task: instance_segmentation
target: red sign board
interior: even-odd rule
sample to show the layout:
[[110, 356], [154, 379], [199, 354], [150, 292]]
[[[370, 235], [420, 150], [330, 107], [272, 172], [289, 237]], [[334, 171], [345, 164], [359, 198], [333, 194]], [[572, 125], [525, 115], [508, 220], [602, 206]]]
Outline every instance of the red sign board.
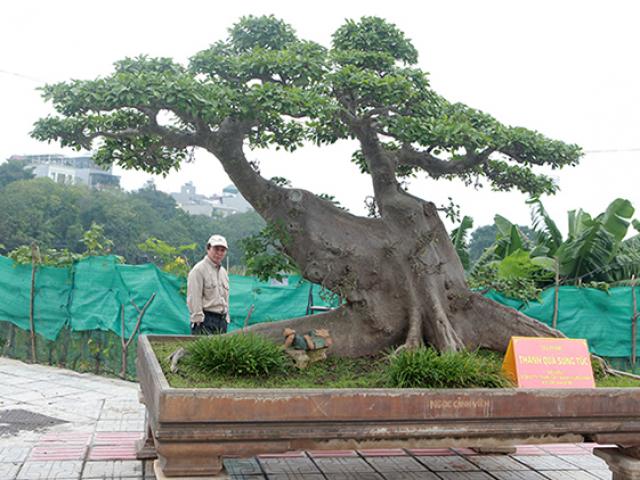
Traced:
[[519, 387], [530, 388], [594, 388], [595, 384], [586, 340], [580, 339], [552, 338], [522, 337], [512, 337], [505, 356], [502, 369]]

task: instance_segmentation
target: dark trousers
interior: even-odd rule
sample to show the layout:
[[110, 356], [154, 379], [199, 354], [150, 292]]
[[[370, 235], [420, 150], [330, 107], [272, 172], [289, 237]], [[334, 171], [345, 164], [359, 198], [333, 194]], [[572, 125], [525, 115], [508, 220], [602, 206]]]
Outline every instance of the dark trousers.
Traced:
[[193, 335], [208, 335], [223, 334], [227, 332], [226, 314], [223, 314], [205, 311], [204, 314], [205, 314], [203, 322], [196, 324], [192, 324], [191, 331]]

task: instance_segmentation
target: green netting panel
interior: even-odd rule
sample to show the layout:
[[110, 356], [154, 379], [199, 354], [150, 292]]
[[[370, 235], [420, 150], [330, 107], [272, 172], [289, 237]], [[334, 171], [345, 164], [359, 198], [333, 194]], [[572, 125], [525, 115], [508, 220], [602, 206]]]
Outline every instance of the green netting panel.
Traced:
[[[67, 309], [71, 280], [69, 269], [41, 266], [36, 270], [35, 283], [34, 314], [34, 325], [37, 333], [50, 340], [54, 340], [67, 322], [69, 317]], [[0, 256], [0, 321], [7, 321], [24, 330], [30, 330], [30, 304], [32, 267], [28, 265], [16, 265], [12, 260]]]
[[48, 340], [55, 340], [62, 329], [69, 321], [68, 303], [72, 285], [72, 277], [71, 270], [67, 268], [39, 267], [36, 274], [36, 287], [34, 307], [34, 317], [35, 331]]
[[[175, 276], [169, 275], [161, 271], [153, 264], [143, 265], [116, 265], [116, 270], [127, 290], [128, 298], [125, 308], [125, 335], [129, 336], [137, 320], [138, 312], [132, 304], [132, 299], [140, 310], [155, 292], [156, 295], [145, 312], [140, 328], [140, 333], [167, 334], [190, 334], [189, 314], [184, 298], [180, 293], [180, 288], [184, 282]], [[120, 335], [120, 322], [114, 331]]]
[[30, 330], [29, 321], [31, 280], [31, 266], [21, 265], [15, 265], [13, 261], [4, 257], [0, 257], [0, 320], [9, 322], [24, 330]]
[[249, 320], [249, 325], [298, 317], [306, 315], [309, 302], [309, 293], [312, 288], [313, 305], [330, 306], [320, 295], [321, 287], [305, 281], [299, 276], [294, 275], [287, 277], [286, 284], [274, 284], [266, 282], [260, 282], [252, 277], [244, 277], [230, 274], [230, 301], [231, 305], [230, 314], [231, 318], [230, 331], [243, 327], [245, 319], [251, 306], [254, 305], [254, 309]]
[[124, 307], [125, 327], [125, 334], [128, 338], [136, 325], [139, 313], [132, 301], [141, 309], [154, 293], [156, 294], [143, 316], [140, 328], [140, 333], [171, 334], [189, 334], [189, 317], [184, 298], [180, 293], [181, 281], [176, 277], [163, 273], [154, 264], [136, 265], [123, 265], [118, 263], [115, 257], [92, 257], [76, 263], [73, 299], [70, 310], [72, 330], [106, 330], [121, 335], [121, 307]]
[[103, 257], [90, 257], [74, 264], [74, 279], [72, 295], [70, 306], [70, 321], [72, 330], [76, 331], [91, 330], [108, 330], [120, 333], [120, 305], [128, 303], [128, 293], [120, 276], [116, 272], [117, 259], [111, 255]]
[[[230, 331], [243, 327], [244, 321], [252, 304], [254, 304], [253, 292], [255, 282], [253, 278], [236, 275], [229, 275], [230, 289], [230, 316], [231, 322], [229, 326]], [[250, 324], [257, 323], [255, 315], [256, 313], [255, 308], [249, 321]]]
[[[632, 302], [631, 287], [618, 287], [610, 289], [608, 293], [600, 290], [565, 286], [560, 288], [558, 307], [558, 329], [571, 338], [586, 338], [591, 352], [604, 357], [631, 357], [631, 336]], [[550, 288], [541, 293], [541, 301], [532, 301], [527, 304], [519, 301], [507, 298], [495, 292], [489, 292], [488, 297], [505, 305], [518, 309], [527, 315], [549, 325], [552, 323], [554, 304], [554, 290]]]

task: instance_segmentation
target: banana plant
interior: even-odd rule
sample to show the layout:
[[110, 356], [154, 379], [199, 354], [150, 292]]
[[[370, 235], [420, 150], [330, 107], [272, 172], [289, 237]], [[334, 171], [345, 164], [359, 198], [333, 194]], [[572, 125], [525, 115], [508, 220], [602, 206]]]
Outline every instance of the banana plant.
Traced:
[[[618, 252], [609, 265], [606, 273], [608, 280], [613, 286], [617, 286], [637, 284], [637, 280], [632, 280], [640, 278], [640, 234], [623, 241], [620, 246]], [[640, 224], [634, 227], [640, 232]]]
[[[615, 270], [619, 274], [625, 275], [625, 270], [633, 271], [633, 261], [628, 262], [634, 258], [633, 245], [623, 241], [632, 222], [634, 208], [629, 200], [618, 198], [611, 203], [603, 213], [594, 218], [582, 210], [569, 211], [569, 231], [567, 240], [557, 249], [554, 256], [558, 259], [561, 276], [571, 283], [594, 281], [601, 281], [608, 282], [621, 279], [614, 279], [610, 273]], [[629, 259], [617, 258], [618, 253], [630, 255]]]
[[496, 239], [494, 243], [484, 251], [473, 267], [472, 272], [472, 276], [476, 272], [483, 269], [484, 266], [490, 263], [503, 260], [510, 255], [520, 250], [529, 251], [530, 241], [517, 225], [514, 224], [504, 217], [497, 214], [494, 217], [494, 222], [496, 226]]
[[553, 257], [558, 248], [562, 245], [563, 241], [562, 235], [556, 224], [550, 216], [541, 201], [538, 197], [533, 197], [526, 202], [531, 206], [532, 225], [536, 238], [535, 245], [532, 251], [532, 257], [544, 256]]
[[521, 290], [525, 285], [528, 295], [553, 283], [553, 273], [558, 267], [561, 283], [566, 284], [601, 284], [612, 286], [629, 284], [633, 276], [640, 277], [640, 234], [625, 240], [631, 225], [640, 233], [640, 221], [632, 218], [635, 209], [627, 199], [615, 199], [602, 214], [593, 217], [581, 209], [568, 212], [568, 234], [565, 240], [556, 224], [547, 212], [539, 198], [533, 198], [527, 202], [532, 206], [532, 221], [535, 239], [532, 244], [522, 233], [518, 227], [499, 215], [494, 218], [497, 232], [495, 243], [485, 251], [471, 271], [470, 283], [481, 287], [485, 285], [501, 285], [506, 288], [517, 284]]
[[460, 259], [464, 269], [468, 270], [470, 266], [470, 262], [468, 246], [468, 235], [470, 230], [473, 226], [473, 221], [472, 217], [464, 216], [460, 225], [451, 232], [450, 236], [456, 251]]

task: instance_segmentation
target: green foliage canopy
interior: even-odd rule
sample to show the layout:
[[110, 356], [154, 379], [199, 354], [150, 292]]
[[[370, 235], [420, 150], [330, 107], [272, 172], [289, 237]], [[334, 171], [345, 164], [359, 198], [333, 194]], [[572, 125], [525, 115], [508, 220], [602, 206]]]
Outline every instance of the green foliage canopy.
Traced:
[[[213, 152], [229, 127], [241, 128], [251, 148], [274, 147], [292, 151], [309, 141], [322, 145], [361, 135], [364, 124], [387, 141], [383, 147], [394, 162], [397, 175], [411, 175], [422, 170], [435, 179], [458, 177], [476, 185], [486, 181], [495, 190], [517, 189], [535, 195], [557, 191], [552, 179], [533, 170], [542, 164], [557, 168], [576, 164], [581, 154], [579, 147], [552, 140], [535, 131], [503, 125], [488, 114], [458, 103], [451, 103], [432, 90], [426, 73], [417, 67], [418, 53], [412, 42], [394, 25], [374, 16], [348, 21], [334, 33], [331, 48], [298, 38], [292, 27], [272, 16], [247, 16], [231, 27], [227, 38], [194, 55], [186, 67], [166, 58], [135, 57], [116, 62], [112, 75], [87, 81], [77, 80], [48, 85], [42, 89], [45, 100], [51, 101], [58, 114], [37, 121], [32, 136], [77, 149], [91, 149], [95, 138], [100, 138], [96, 161], [163, 174], [180, 166], [188, 147], [197, 146]], [[365, 173], [369, 168], [360, 153], [353, 157]]]

